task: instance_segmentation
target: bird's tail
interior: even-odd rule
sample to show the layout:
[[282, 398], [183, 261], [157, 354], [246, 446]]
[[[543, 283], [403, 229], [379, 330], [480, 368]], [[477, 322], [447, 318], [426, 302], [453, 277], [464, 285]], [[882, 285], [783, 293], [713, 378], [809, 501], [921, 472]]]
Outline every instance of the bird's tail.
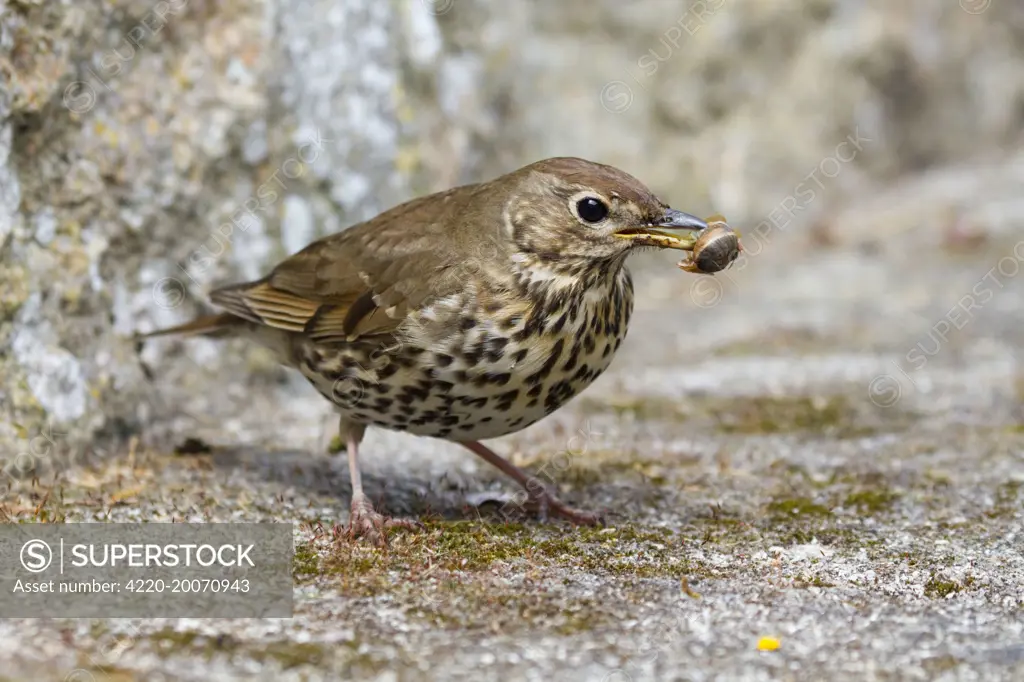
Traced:
[[137, 339], [143, 339], [171, 335], [199, 335], [213, 337], [227, 336], [250, 324], [247, 320], [228, 313], [219, 313], [200, 317], [184, 324], [147, 333], [135, 335]]

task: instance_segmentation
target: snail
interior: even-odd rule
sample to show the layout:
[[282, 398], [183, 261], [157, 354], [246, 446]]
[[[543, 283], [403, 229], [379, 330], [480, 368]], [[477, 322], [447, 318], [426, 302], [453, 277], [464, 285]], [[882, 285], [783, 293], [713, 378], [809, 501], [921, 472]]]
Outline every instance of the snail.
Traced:
[[728, 225], [723, 216], [715, 215], [706, 219], [707, 227], [699, 233], [693, 245], [690, 257], [681, 261], [676, 265], [685, 271], [697, 274], [711, 274], [723, 270], [733, 263], [743, 249], [739, 239], [739, 235]]

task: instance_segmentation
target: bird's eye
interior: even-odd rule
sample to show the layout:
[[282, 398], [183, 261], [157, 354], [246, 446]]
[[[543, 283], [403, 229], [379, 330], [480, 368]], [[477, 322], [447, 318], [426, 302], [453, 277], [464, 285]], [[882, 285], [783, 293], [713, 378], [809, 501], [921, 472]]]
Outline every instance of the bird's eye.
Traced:
[[607, 205], [602, 201], [593, 197], [587, 197], [578, 201], [576, 205], [577, 213], [581, 219], [589, 223], [597, 223], [602, 221], [608, 216], [609, 210]]

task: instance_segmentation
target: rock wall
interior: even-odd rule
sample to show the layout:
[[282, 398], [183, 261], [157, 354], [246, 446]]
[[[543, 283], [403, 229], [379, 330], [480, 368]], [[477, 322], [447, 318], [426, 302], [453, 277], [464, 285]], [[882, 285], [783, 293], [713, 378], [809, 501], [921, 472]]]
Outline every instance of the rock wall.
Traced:
[[[215, 284], [259, 276], [270, 264], [322, 234], [333, 232], [411, 196], [490, 176], [545, 156], [572, 154], [621, 165], [679, 205], [702, 214], [721, 210], [736, 224], [758, 224], [782, 204], [800, 226], [846, 202], [924, 170], [967, 161], [982, 164], [1021, 144], [1024, 119], [1024, 5], [996, 0], [873, 2], [830, 0], [784, 3], [749, 0], [546, 2], [466, 0], [6, 0], [0, 13], [0, 446], [8, 473], [37, 473], [55, 432], [66, 446], [118, 443], [134, 436], [157, 445], [181, 436], [183, 426], [202, 422], [227, 441], [253, 437], [252, 424], [262, 425], [269, 440], [309, 391], [257, 349], [243, 342], [167, 341], [136, 347], [132, 332], [180, 322], [203, 309], [204, 293]], [[815, 191], [811, 200], [797, 198], [800, 184]]]

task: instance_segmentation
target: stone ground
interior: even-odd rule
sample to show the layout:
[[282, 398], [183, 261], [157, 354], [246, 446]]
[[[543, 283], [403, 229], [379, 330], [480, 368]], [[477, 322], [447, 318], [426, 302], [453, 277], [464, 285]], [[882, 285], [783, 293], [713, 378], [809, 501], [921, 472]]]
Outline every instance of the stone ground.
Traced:
[[[745, 235], [750, 260], [710, 281], [676, 271], [668, 254], [647, 255], [634, 264], [641, 300], [628, 340], [608, 375], [560, 413], [530, 429], [497, 442], [495, 447], [556, 484], [578, 506], [607, 512], [606, 529], [581, 529], [524, 518], [505, 523], [491, 517], [484, 498], [514, 491], [512, 484], [453, 445], [383, 433], [370, 434], [365, 445], [369, 493], [391, 512], [423, 519], [423, 532], [395, 534], [386, 551], [332, 538], [332, 525], [346, 522], [349, 490], [344, 463], [325, 454], [331, 419], [311, 391], [286, 383], [238, 405], [238, 422], [210, 426], [197, 415], [183, 433], [213, 444], [210, 453], [176, 454], [139, 447], [71, 466], [34, 483], [14, 481], [4, 497], [3, 514], [20, 521], [288, 520], [295, 523], [295, 615], [285, 620], [0, 620], [0, 680], [471, 680], [1009, 680], [1024, 679], [1024, 561], [1020, 553], [1024, 512], [1024, 297], [1020, 163], [992, 171], [1016, 179], [1003, 194], [972, 172], [992, 195], [982, 199], [955, 170], [854, 205], [811, 227]], [[938, 218], [928, 212], [958, 192], [967, 203]], [[279, 424], [267, 424], [259, 401], [278, 402]]]

